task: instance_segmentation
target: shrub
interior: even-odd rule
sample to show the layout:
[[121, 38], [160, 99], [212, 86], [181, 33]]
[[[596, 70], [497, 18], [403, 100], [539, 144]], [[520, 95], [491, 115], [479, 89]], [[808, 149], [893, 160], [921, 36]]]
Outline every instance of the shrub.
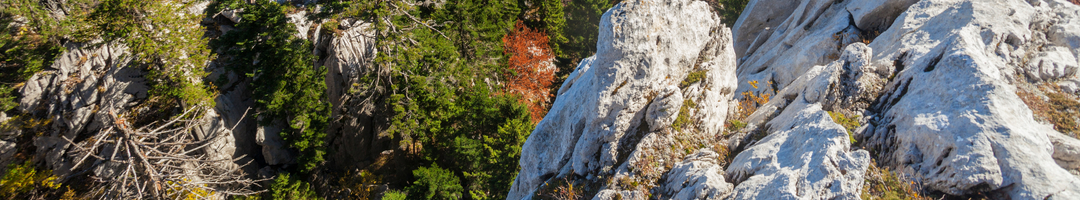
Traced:
[[181, 178], [181, 181], [176, 182], [170, 181], [166, 181], [165, 195], [170, 199], [196, 200], [203, 199], [207, 199], [216, 193], [213, 191], [209, 191], [201, 187], [205, 187], [205, 185], [201, 185], [198, 187], [184, 187], [180, 185], [190, 184], [190, 180], [186, 178]]
[[384, 193], [382, 199], [385, 200], [403, 200], [407, 199], [407, 195], [405, 193], [395, 190], [389, 190]]
[[352, 174], [339, 178], [338, 184], [347, 188], [349, 199], [374, 199], [378, 191], [378, 186], [382, 181], [380, 176], [371, 173], [366, 170], [362, 170], [358, 173]]
[[[756, 91], [747, 91], [742, 93], [743, 99], [739, 101], [738, 107], [739, 107], [738, 111], [735, 117], [736, 120], [742, 120], [755, 112], [757, 108], [769, 102], [771, 94], [775, 94], [775, 90], [771, 90], [766, 92]], [[755, 80], [747, 82], [755, 89], [758, 89], [758, 81]], [[767, 84], [773, 84], [770, 80]]]
[[502, 38], [505, 48], [505, 54], [510, 55], [508, 62], [509, 67], [514, 73], [506, 75], [509, 77], [505, 88], [509, 93], [517, 94], [522, 96], [521, 102], [529, 106], [533, 122], [537, 123], [544, 117], [548, 108], [547, 103], [551, 96], [550, 91], [556, 69], [550, 63], [554, 58], [548, 46], [548, 37], [543, 33], [535, 31], [524, 25], [522, 21], [518, 21], [515, 26], [514, 31]]
[[[19, 105], [16, 101], [15, 88], [34, 74], [51, 64], [56, 56], [60, 54], [63, 50], [57, 42], [50, 41], [50, 36], [35, 32], [36, 28], [31, 24], [19, 27], [15, 27], [13, 23], [15, 15], [21, 12], [14, 7], [0, 8], [0, 80], [4, 80], [0, 85], [0, 112], [8, 111]], [[34, 8], [37, 4], [19, 4], [15, 2], [0, 3], [0, 6], [20, 6]], [[29, 12], [33, 11], [27, 8], [22, 12]]]
[[871, 162], [870, 166], [867, 170], [864, 186], [861, 196], [862, 199], [867, 200], [888, 199], [886, 200], [903, 199], [915, 199], [919, 200], [926, 199], [935, 199], [920, 195], [919, 185], [913, 181], [908, 177], [898, 173], [894, 172], [887, 168], [880, 168], [876, 166], [875, 162]]
[[681, 88], [685, 88], [694, 83], [699, 82], [703, 80], [707, 77], [707, 71], [703, 70], [698, 70], [700, 71], [695, 71], [688, 74], [686, 78], [680, 83], [679, 87]]
[[858, 118], [861, 116], [855, 115], [854, 117], [848, 118], [842, 113], [830, 111], [827, 111], [833, 121], [843, 126], [846, 130], [849, 136], [849, 140], [853, 145], [857, 142], [854, 138], [854, 132], [860, 125]]
[[273, 181], [273, 182], [270, 186], [269, 192], [271, 199], [281, 199], [304, 200], [315, 200], [319, 199], [308, 183], [303, 181], [291, 178], [289, 173], [280, 173]]
[[432, 165], [431, 167], [421, 167], [417, 170], [413, 170], [413, 175], [417, 180], [407, 189], [414, 198], [423, 199], [437, 199], [441, 200], [446, 199], [462, 199], [463, 197], [461, 193], [463, 189], [457, 177], [451, 171], [440, 168], [436, 165]]
[[61, 185], [55, 181], [57, 181], [58, 177], [54, 176], [50, 170], [38, 171], [30, 161], [27, 161], [20, 164], [15, 163], [9, 164], [4, 176], [0, 181], [0, 197], [8, 199], [15, 199], [24, 194], [36, 189], [58, 189]]
[[683, 128], [687, 125], [691, 123], [689, 116], [690, 116], [690, 109], [694, 108], [698, 105], [691, 99], [686, 99], [683, 104], [678, 115], [675, 120], [672, 124], [672, 126], [677, 132], [681, 132]]

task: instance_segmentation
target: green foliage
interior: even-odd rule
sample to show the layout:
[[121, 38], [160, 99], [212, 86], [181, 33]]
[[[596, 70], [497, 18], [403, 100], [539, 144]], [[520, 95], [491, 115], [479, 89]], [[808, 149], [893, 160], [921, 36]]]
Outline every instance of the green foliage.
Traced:
[[291, 178], [289, 173], [280, 173], [273, 181], [269, 189], [269, 198], [277, 200], [283, 199], [302, 200], [313, 200], [322, 199], [317, 197], [314, 191], [308, 183], [303, 181]]
[[702, 70], [692, 72], [680, 83], [679, 87], [681, 88], [685, 88], [692, 84], [700, 81], [705, 79], [707, 76], [707, 71], [703, 70]]
[[[376, 73], [365, 79], [385, 81], [385, 95], [391, 111], [389, 133], [402, 146], [421, 160], [414, 169], [431, 164], [449, 172], [461, 189], [454, 195], [443, 196], [467, 199], [504, 199], [518, 171], [517, 161], [520, 157], [520, 148], [533, 128], [528, 109], [513, 96], [498, 92], [501, 86], [483, 80], [499, 80], [508, 71], [501, 38], [511, 31], [519, 13], [517, 0], [452, 0], [440, 7], [417, 7], [399, 2], [380, 2], [341, 7], [341, 17], [372, 18], [380, 39], [376, 42], [380, 49], [375, 61], [377, 67], [392, 70], [381, 77]], [[440, 198], [426, 193], [409, 192], [410, 198]], [[433, 21], [431, 28], [416, 22]], [[425, 174], [435, 173], [429, 168], [424, 168]], [[405, 31], [400, 27], [415, 27]], [[416, 184], [425, 183], [417, 179]]]
[[542, 26], [549, 39], [549, 45], [555, 55], [562, 55], [562, 53], [559, 45], [568, 42], [568, 38], [564, 35], [564, 31], [567, 27], [566, 18], [564, 14], [564, 9], [563, 0], [543, 0], [539, 2], [541, 16], [540, 17], [543, 24]]
[[686, 99], [684, 102], [676, 119], [672, 124], [672, 126], [677, 132], [681, 132], [683, 128], [691, 123], [690, 117], [690, 109], [694, 108], [698, 105], [691, 99]]
[[285, 16], [287, 6], [265, 1], [255, 4], [248, 4], [233, 0], [222, 3], [244, 9], [243, 21], [235, 26], [241, 31], [234, 31], [222, 36], [216, 45], [232, 47], [225, 53], [233, 56], [229, 63], [232, 68], [248, 75], [252, 80], [253, 95], [260, 116], [264, 116], [262, 123], [271, 123], [278, 120], [288, 123], [282, 138], [292, 147], [300, 151], [299, 163], [301, 171], [307, 172], [313, 170], [324, 161], [326, 129], [329, 123], [330, 106], [325, 93], [326, 88], [324, 80], [326, 69], [314, 66], [316, 59], [310, 52], [314, 45], [309, 41], [293, 36], [296, 31], [295, 26], [288, 23]]
[[[596, 50], [596, 46], [598, 38], [600, 19], [604, 12], [605, 12], [614, 5], [615, 1], [611, 0], [573, 0], [566, 4], [566, 8], [563, 8], [565, 15], [565, 24], [570, 25], [565, 27], [563, 34], [566, 38], [565, 42], [552, 48], [561, 49], [560, 58], [570, 60], [574, 63], [593, 54]], [[569, 68], [564, 67], [559, 70], [570, 72], [575, 66], [569, 66]]]
[[30, 161], [27, 161], [21, 164], [14, 163], [9, 164], [3, 178], [0, 181], [0, 198], [10, 199], [14, 199], [35, 189], [58, 189], [61, 185], [55, 181], [59, 178], [54, 176], [50, 170], [38, 171]]
[[738, 131], [746, 127], [748, 124], [739, 120], [733, 119], [729, 120], [728, 119], [728, 123], [726, 125], [728, 132], [731, 133]]
[[750, 0], [716, 0], [720, 6], [719, 11], [722, 18], [723, 23], [730, 27], [733, 26]]
[[512, 28], [520, 11], [516, 0], [457, 0], [448, 2], [444, 5], [444, 9], [439, 9], [432, 14], [431, 18], [437, 21], [453, 21], [453, 25], [443, 31], [452, 39], [463, 57], [474, 60], [482, 60], [501, 57], [503, 53], [503, 46], [501, 40]]
[[[188, 105], [198, 105], [213, 106], [216, 94], [200, 79], [208, 74], [203, 69], [212, 56], [206, 45], [209, 41], [202, 35], [204, 30], [199, 24], [203, 16], [189, 13], [188, 8], [195, 2], [187, 2], [180, 0], [152, 1], [134, 0], [104, 0], [84, 19], [94, 27], [81, 32], [97, 32], [106, 41], [124, 43], [135, 58], [135, 64], [147, 66], [148, 72], [147, 78], [152, 81], [151, 95], [161, 97], [177, 98]], [[135, 13], [154, 13], [152, 14], [133, 14]]]
[[407, 190], [413, 199], [420, 199], [453, 200], [462, 199], [462, 187], [457, 176], [452, 172], [448, 170], [440, 168], [435, 164], [430, 167], [421, 167], [417, 170], [413, 170], [413, 176], [417, 179]]
[[37, 4], [18, 1], [0, 3], [0, 41], [0, 80], [4, 80], [0, 84], [0, 112], [4, 112], [12, 109], [17, 106], [15, 91], [16, 86], [25, 81], [33, 75], [51, 64], [56, 56], [63, 51], [58, 42], [50, 41], [48, 36], [36, 32], [35, 24], [31, 21], [26, 25], [17, 27], [13, 24], [15, 15], [22, 15], [35, 14], [41, 11]]
[[390, 191], [386, 191], [383, 195], [384, 195], [382, 199], [385, 200], [405, 200], [407, 199], [407, 195], [405, 193], [395, 190], [388, 190]]
[[846, 130], [849, 136], [849, 139], [852, 144], [854, 144], [857, 142], [854, 138], [854, 132], [860, 125], [858, 118], [861, 116], [856, 115], [850, 118], [847, 117], [842, 113], [830, 111], [827, 111], [833, 120], [835, 122], [843, 126]]

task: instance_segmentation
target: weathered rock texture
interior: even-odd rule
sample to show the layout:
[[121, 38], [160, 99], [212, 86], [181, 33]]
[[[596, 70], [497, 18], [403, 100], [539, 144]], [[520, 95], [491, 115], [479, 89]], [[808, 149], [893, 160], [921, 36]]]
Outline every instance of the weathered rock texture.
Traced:
[[[864, 147], [874, 149], [879, 163], [913, 176], [925, 189], [953, 195], [988, 194], [997, 198], [1026, 199], [1080, 199], [1080, 179], [1068, 172], [1075, 169], [1075, 139], [1062, 136], [1050, 126], [1036, 121], [1031, 111], [1017, 95], [1018, 86], [1064, 81], [1058, 85], [1075, 84], [1080, 30], [1080, 7], [1066, 1], [1056, 0], [1011, 1], [923, 0], [819, 1], [753, 0], [735, 27], [736, 49], [741, 61], [738, 71], [740, 82], [739, 91], [769, 92], [767, 88], [780, 89], [775, 99], [749, 117], [750, 131], [762, 131], [769, 136], [754, 144], [752, 134], [742, 134], [732, 139], [734, 146], [745, 146], [751, 152], [777, 137], [782, 137], [787, 126], [777, 128], [777, 121], [793, 120], [785, 114], [799, 107], [800, 98], [789, 98], [791, 87], [817, 91], [822, 87], [836, 87], [840, 91], [855, 91], [857, 98], [841, 92], [848, 102], [824, 99], [822, 109], [866, 116], [858, 119], [865, 124], [855, 134]], [[841, 74], [855, 71], [870, 78], [850, 77], [854, 84], [844, 84], [845, 76], [839, 76], [839, 86], [799, 80], [817, 73], [818, 67], [838, 59], [853, 63], [842, 48], [858, 42], [868, 42], [872, 53], [864, 68], [856, 69], [843, 65]], [[775, 82], [773, 87], [755, 88], [746, 82], [751, 80]], [[799, 5], [791, 10], [769, 9], [781, 5]], [[736, 196], [740, 195], [746, 181], [736, 185]], [[738, 171], [738, 157], [728, 172]], [[808, 92], [799, 95], [816, 96]]]
[[731, 186], [724, 182], [715, 160], [701, 159], [710, 155], [693, 155], [673, 171], [669, 166], [682, 157], [708, 145], [722, 131], [735, 85], [734, 68], [735, 61], [730, 31], [721, 24], [718, 17], [705, 2], [685, 0], [667, 1], [629, 1], [618, 4], [602, 16], [597, 53], [581, 62], [558, 91], [557, 98], [547, 116], [539, 123], [522, 148], [521, 170], [509, 194], [510, 199], [531, 198], [546, 181], [573, 179], [599, 186], [596, 199], [620, 198], [645, 199], [648, 191], [655, 190], [654, 195], [688, 197], [719, 197]]
[[[848, 46], [839, 60], [824, 66], [815, 66], [789, 86], [776, 93], [778, 98], [764, 105], [747, 120], [749, 126], [733, 137], [729, 144], [732, 150], [746, 149], [738, 154], [727, 168], [727, 176], [736, 186], [732, 195], [736, 199], [859, 199], [865, 172], [870, 162], [869, 153], [863, 150], [852, 151], [850, 137], [845, 127], [834, 122], [824, 108], [845, 108], [835, 112], [852, 112], [846, 108], [858, 108], [851, 104], [853, 97], [865, 96], [868, 91], [865, 87], [874, 85], [877, 75], [872, 73], [864, 73], [871, 50], [861, 43]], [[767, 134], [760, 140], [753, 139]]]
[[335, 154], [332, 164], [340, 168], [357, 167], [364, 167], [366, 161], [371, 161], [384, 150], [394, 148], [389, 143], [389, 136], [380, 134], [385, 128], [386, 120], [378, 116], [381, 97], [377, 91], [385, 88], [385, 84], [377, 80], [371, 75], [379, 73], [374, 66], [373, 61], [377, 52], [375, 45], [375, 30], [371, 24], [357, 20], [343, 20], [340, 24], [344, 30], [334, 36], [330, 41], [327, 49], [328, 57], [324, 63], [328, 70], [326, 77], [329, 98], [332, 106], [332, 121], [330, 131], [334, 141], [330, 143], [330, 148], [339, 153]]
[[94, 46], [81, 44], [69, 43], [65, 52], [48, 68], [30, 78], [21, 90], [22, 96], [19, 108], [23, 113], [46, 116], [52, 121], [49, 132], [33, 139], [37, 154], [35, 160], [43, 160], [47, 166], [58, 174], [68, 175], [74, 155], [66, 153], [71, 150], [71, 145], [65, 138], [73, 140], [83, 132], [96, 133], [107, 124], [113, 124], [109, 113], [124, 114], [136, 105], [135, 100], [147, 97], [147, 88], [143, 77], [145, 73], [138, 68], [128, 66], [131, 60], [124, 46], [106, 44]]

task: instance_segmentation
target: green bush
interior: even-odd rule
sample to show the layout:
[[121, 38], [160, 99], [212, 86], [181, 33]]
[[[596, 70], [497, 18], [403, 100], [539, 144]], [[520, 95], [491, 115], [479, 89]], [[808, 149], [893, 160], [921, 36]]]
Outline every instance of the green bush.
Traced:
[[53, 176], [51, 171], [38, 171], [30, 161], [27, 161], [21, 164], [13, 163], [8, 165], [7, 170], [0, 181], [0, 197], [7, 199], [14, 199], [35, 189], [58, 189], [61, 185], [56, 182], [59, 177]]
[[406, 194], [396, 190], [388, 190], [390, 191], [386, 191], [383, 195], [384, 195], [382, 199], [385, 200], [405, 200], [407, 199], [407, 195]]
[[280, 173], [273, 181], [269, 189], [270, 198], [277, 200], [285, 199], [300, 200], [315, 200], [319, 199], [311, 188], [310, 184], [306, 182], [292, 178], [291, 178], [289, 173]]
[[416, 180], [407, 190], [413, 199], [457, 200], [463, 198], [462, 193], [463, 188], [459, 182], [458, 177], [448, 170], [440, 168], [435, 164], [430, 167], [422, 167], [412, 172]]
[[[51, 64], [57, 55], [61, 53], [63, 49], [58, 42], [50, 41], [50, 36], [37, 33], [33, 23], [16, 28], [13, 23], [15, 15], [40, 10], [30, 9], [35, 7], [21, 5], [25, 10], [18, 10], [14, 7], [0, 7], [0, 44], [0, 80], [4, 80], [0, 85], [0, 112], [11, 110], [17, 106], [15, 91], [17, 85], [24, 82], [33, 75]], [[16, 2], [0, 3], [3, 6], [16, 6], [11, 4]]]

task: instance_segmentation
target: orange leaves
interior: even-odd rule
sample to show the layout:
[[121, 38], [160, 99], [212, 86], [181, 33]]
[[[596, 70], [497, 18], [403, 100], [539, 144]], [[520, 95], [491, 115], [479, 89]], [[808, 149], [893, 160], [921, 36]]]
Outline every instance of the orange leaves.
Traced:
[[[743, 120], [757, 110], [757, 108], [769, 102], [770, 98], [770, 93], [775, 94], [775, 91], [767, 92], [759, 92], [747, 91], [742, 93], [743, 99], [739, 101], [739, 111], [736, 116], [736, 119]], [[758, 89], [758, 81], [754, 80], [748, 82], [754, 89]], [[769, 80], [768, 84], [773, 84]]]
[[504, 53], [509, 55], [508, 66], [513, 72], [508, 75], [508, 82], [505, 88], [508, 93], [521, 95], [521, 101], [528, 105], [534, 123], [540, 121], [546, 113], [550, 97], [551, 86], [554, 80], [554, 75], [557, 70], [553, 63], [554, 57], [548, 45], [548, 37], [542, 32], [529, 28], [519, 20], [515, 25], [514, 30], [502, 38], [504, 45]]

